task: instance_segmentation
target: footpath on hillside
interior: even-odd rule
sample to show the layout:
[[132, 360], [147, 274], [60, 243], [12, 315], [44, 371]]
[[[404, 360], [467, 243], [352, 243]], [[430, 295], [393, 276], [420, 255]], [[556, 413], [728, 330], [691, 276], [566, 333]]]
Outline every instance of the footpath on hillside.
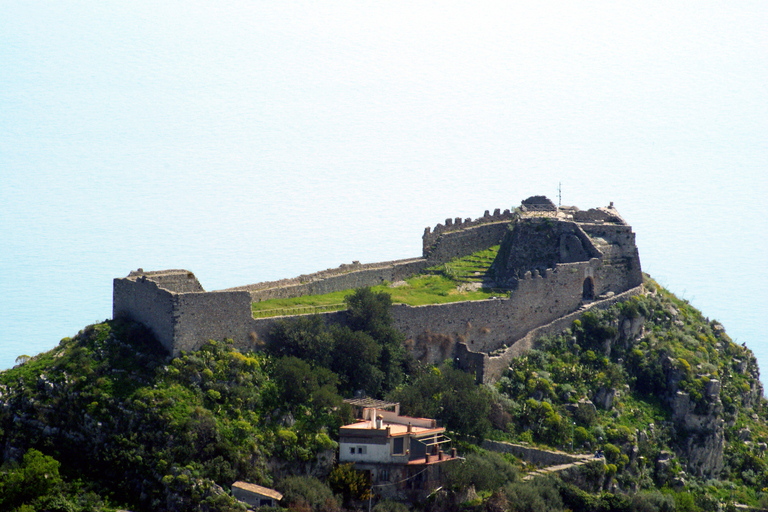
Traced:
[[487, 450], [511, 454], [525, 461], [539, 467], [524, 476], [523, 480], [527, 481], [537, 477], [560, 472], [583, 465], [595, 460], [601, 460], [590, 454], [571, 454], [561, 451], [536, 448], [526, 445], [504, 442], [487, 440], [483, 442], [482, 447]]

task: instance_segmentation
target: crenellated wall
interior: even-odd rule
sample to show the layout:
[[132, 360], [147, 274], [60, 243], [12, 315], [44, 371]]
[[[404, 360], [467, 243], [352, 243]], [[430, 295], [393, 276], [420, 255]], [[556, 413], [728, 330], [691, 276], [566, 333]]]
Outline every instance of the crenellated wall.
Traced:
[[[469, 218], [463, 220], [459, 217], [452, 219], [446, 219], [444, 224], [437, 224], [433, 229], [429, 227], [425, 228], [423, 236], [423, 257], [431, 259], [439, 258], [438, 254], [434, 254], [435, 245], [442, 239], [448, 238], [444, 235], [455, 234], [472, 228], [485, 227], [489, 224], [498, 224], [500, 223], [505, 225], [515, 218], [515, 213], [506, 210], [502, 213], [499, 209], [495, 209], [492, 215], [486, 210], [483, 216], [477, 219], [473, 220]], [[463, 236], [459, 236], [455, 239], [470, 239], [475, 237], [481, 240], [488, 236], [484, 230], [477, 230]], [[489, 246], [499, 243], [500, 237]], [[458, 256], [450, 256], [449, 259]], [[474, 252], [481, 249], [474, 249]], [[501, 231], [502, 237], [504, 232]], [[462, 256], [466, 254], [459, 254]]]
[[[421, 361], [435, 363], [454, 358], [467, 370], [474, 371], [479, 381], [498, 378], [510, 355], [527, 348], [532, 342], [532, 334], [553, 326], [570, 325], [571, 318], [583, 303], [587, 288], [599, 300], [595, 304], [604, 304], [614, 300], [600, 295], [616, 295], [639, 286], [643, 280], [632, 230], [611, 210], [588, 214], [571, 228], [572, 236], [589, 237], [580, 243], [590, 253], [584, 261], [557, 264], [552, 268], [523, 272], [512, 280], [508, 296], [493, 299], [421, 306], [394, 305], [392, 311], [395, 327], [405, 334], [407, 346]], [[264, 344], [275, 324], [287, 317], [252, 318], [251, 305], [253, 301], [325, 293], [397, 281], [418, 273], [427, 267], [497, 245], [508, 231], [509, 223], [520, 214], [497, 210], [476, 220], [450, 220], [424, 232], [424, 257], [363, 265], [357, 262], [309, 275], [207, 293], [192, 273], [186, 270], [145, 272], [140, 269], [114, 281], [113, 318], [133, 318], [149, 327], [162, 345], [173, 355], [197, 349], [210, 339], [232, 339], [241, 350], [255, 350]], [[326, 323], [345, 322], [346, 312], [320, 313]], [[604, 219], [620, 219], [611, 224]]]

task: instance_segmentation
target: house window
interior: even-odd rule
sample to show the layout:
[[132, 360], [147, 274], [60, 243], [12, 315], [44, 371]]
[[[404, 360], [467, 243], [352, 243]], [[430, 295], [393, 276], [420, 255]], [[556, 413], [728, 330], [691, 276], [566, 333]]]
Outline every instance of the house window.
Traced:
[[403, 437], [393, 438], [393, 454], [403, 454], [404, 452], [404, 439]]
[[359, 454], [363, 454], [363, 455], [367, 453], [367, 447], [365, 446], [358, 446], [357, 449], [357, 453]]
[[378, 477], [379, 481], [388, 481], [389, 479], [389, 473], [388, 469], [381, 469], [380, 471], [379, 469]]

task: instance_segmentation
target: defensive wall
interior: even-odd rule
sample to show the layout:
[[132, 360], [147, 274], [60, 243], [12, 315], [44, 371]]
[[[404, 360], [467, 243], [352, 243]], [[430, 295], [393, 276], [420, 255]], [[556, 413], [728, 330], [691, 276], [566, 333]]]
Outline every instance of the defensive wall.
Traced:
[[[405, 333], [407, 347], [422, 361], [437, 363], [449, 358], [457, 360], [462, 367], [475, 372], [479, 381], [496, 380], [513, 355], [532, 343], [531, 333], [547, 334], [555, 328], [568, 327], [584, 302], [594, 300], [598, 307], [612, 303], [629, 290], [634, 290], [643, 282], [632, 230], [611, 210], [585, 213], [576, 226], [599, 256], [583, 261], [555, 264], [552, 268], [528, 270], [510, 286], [509, 297], [421, 306], [393, 305], [392, 310], [395, 327]], [[450, 220], [424, 232], [423, 257], [364, 265], [357, 263], [291, 279], [250, 285], [221, 291], [206, 292], [192, 273], [186, 270], [144, 272], [142, 268], [114, 281], [113, 317], [133, 319], [149, 327], [160, 342], [172, 354], [195, 350], [211, 339], [232, 339], [240, 350], [257, 349], [267, 340], [275, 323], [290, 317], [252, 318], [251, 303], [255, 301], [331, 292], [398, 281], [431, 266], [499, 244], [519, 212], [497, 211], [474, 221]], [[345, 322], [345, 312], [319, 313], [326, 322]], [[574, 223], [577, 210], [564, 210], [561, 221]]]
[[254, 302], [278, 298], [287, 298], [328, 293], [398, 281], [419, 273], [428, 267], [440, 264], [497, 245], [506, 231], [509, 223], [515, 216], [508, 210], [496, 209], [492, 215], [487, 209], [483, 216], [475, 220], [458, 218], [445, 220], [445, 224], [437, 224], [434, 229], [426, 227], [423, 238], [423, 249], [421, 257], [384, 262], [362, 264], [356, 261], [351, 264], [343, 264], [336, 268], [276, 281], [264, 282], [232, 288], [225, 291], [248, 291]]

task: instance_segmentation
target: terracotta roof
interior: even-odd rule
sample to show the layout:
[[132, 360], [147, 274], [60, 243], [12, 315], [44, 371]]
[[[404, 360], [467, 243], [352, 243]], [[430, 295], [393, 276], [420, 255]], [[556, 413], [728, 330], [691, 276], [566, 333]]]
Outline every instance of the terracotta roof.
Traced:
[[283, 495], [279, 492], [275, 490], [264, 487], [254, 484], [241, 481], [238, 481], [234, 483], [233, 482], [232, 487], [236, 487], [241, 489], [274, 499], [278, 501], [282, 499]]

